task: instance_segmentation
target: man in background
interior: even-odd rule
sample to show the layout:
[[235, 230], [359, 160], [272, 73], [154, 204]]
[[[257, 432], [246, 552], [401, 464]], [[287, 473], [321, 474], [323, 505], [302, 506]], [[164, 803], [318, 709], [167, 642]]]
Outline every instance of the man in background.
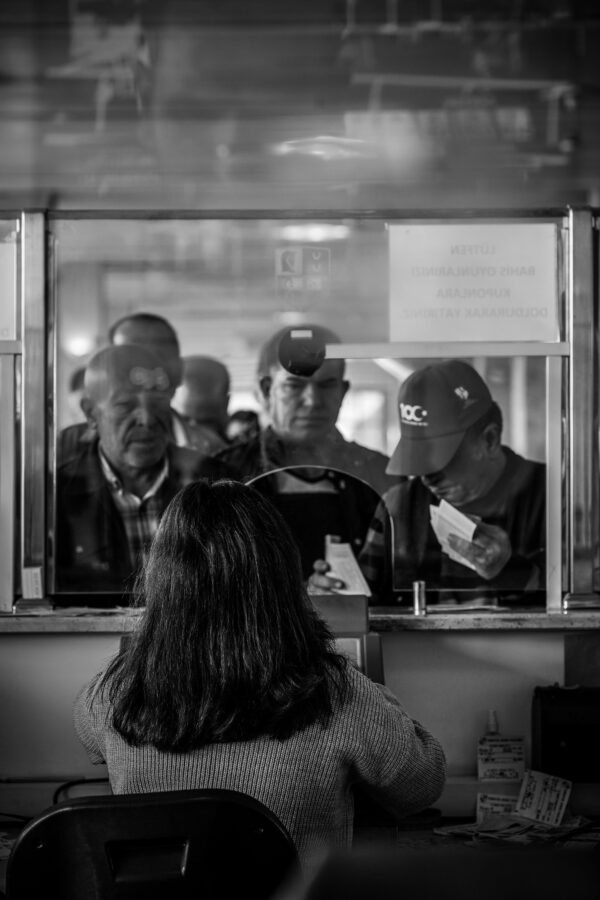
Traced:
[[213, 454], [228, 446], [227, 432], [230, 377], [227, 367], [220, 361], [209, 356], [195, 355], [183, 357], [183, 371], [181, 383], [177, 389], [173, 401], [173, 407], [182, 417], [186, 428], [189, 445], [207, 454]]
[[238, 409], [229, 415], [226, 431], [227, 438], [231, 442], [253, 439], [259, 434], [260, 428], [260, 419], [258, 414], [255, 410], [247, 409]]
[[[254, 436], [218, 454], [216, 458], [235, 470], [242, 480], [251, 481], [274, 501], [288, 522], [300, 548], [305, 576], [310, 576], [313, 561], [324, 554], [327, 535], [351, 546], [356, 553], [363, 544], [367, 529], [382, 494], [393, 482], [385, 473], [388, 458], [384, 454], [344, 439], [336, 425], [342, 402], [350, 387], [345, 377], [345, 360], [324, 358], [325, 344], [339, 342], [338, 336], [329, 329], [319, 325], [303, 325], [299, 328], [284, 328], [275, 333], [262, 347], [257, 364], [257, 386], [267, 425]], [[302, 335], [296, 351], [294, 343], [296, 334]], [[309, 348], [321, 348], [321, 352], [313, 351]]]
[[[169, 390], [172, 399], [178, 386], [181, 382], [183, 368], [178, 337], [172, 325], [163, 317], [149, 313], [142, 312], [126, 315], [111, 325], [108, 331], [109, 344], [117, 346], [133, 344], [146, 347], [159, 359], [169, 377]], [[57, 459], [59, 464], [79, 452], [79, 444], [91, 440], [93, 436], [85, 422], [63, 428], [57, 437]], [[169, 413], [169, 432], [171, 440], [178, 446], [185, 447], [194, 446], [185, 421], [171, 405]]]
[[341, 359], [323, 359], [311, 374], [300, 374], [301, 365], [296, 369], [293, 363], [282, 364], [282, 348], [289, 347], [290, 336], [299, 330], [310, 334], [314, 344], [339, 343], [340, 339], [332, 330], [320, 325], [302, 325], [300, 329], [286, 327], [273, 334], [261, 348], [256, 371], [258, 393], [267, 425], [253, 438], [241, 445], [225, 451], [219, 456], [247, 478], [280, 468], [310, 466], [331, 467], [348, 473], [367, 482], [380, 494], [393, 483], [385, 471], [389, 459], [384, 454], [345, 439], [336, 426], [342, 403], [351, 385], [345, 378], [345, 361]]
[[[169, 376], [172, 398], [182, 381], [183, 373], [183, 361], [181, 357], [179, 339], [173, 326], [162, 316], [144, 312], [140, 312], [126, 315], [112, 324], [108, 331], [108, 338], [110, 343], [117, 346], [124, 344], [134, 344], [147, 347], [160, 359]], [[170, 423], [171, 438], [177, 446], [194, 446], [192, 437], [183, 418], [171, 402]]]
[[157, 528], [162, 513], [175, 493], [186, 484], [201, 477], [217, 477], [228, 474], [223, 467], [187, 448], [177, 447], [170, 436], [170, 402], [172, 391], [169, 374], [159, 358], [140, 345], [108, 346], [95, 354], [86, 366], [82, 404], [91, 438], [79, 443], [78, 451], [57, 466], [56, 518], [57, 591], [114, 593], [121, 594], [131, 586], [131, 581]]

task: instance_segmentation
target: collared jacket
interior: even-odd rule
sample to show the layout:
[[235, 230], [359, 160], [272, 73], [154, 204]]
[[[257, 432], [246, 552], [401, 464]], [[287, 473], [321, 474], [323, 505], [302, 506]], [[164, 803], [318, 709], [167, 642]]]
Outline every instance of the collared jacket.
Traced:
[[[113, 500], [110, 487], [102, 473], [98, 453], [98, 441], [81, 441], [70, 455], [59, 464], [57, 471], [55, 540], [56, 580], [57, 592], [80, 593], [96, 592], [102, 594], [122, 593], [131, 587], [135, 565], [130, 557], [127, 538], [122, 518]], [[230, 475], [226, 467], [194, 451], [170, 444], [167, 453], [169, 469], [167, 477], [158, 490], [157, 494], [163, 511], [180, 488], [193, 481], [203, 478], [213, 479]]]
[[[286, 445], [271, 428], [267, 427], [251, 439], [237, 442], [230, 447], [217, 454], [216, 458], [237, 471], [242, 480], [247, 481], [263, 473], [288, 467], [291, 463], [286, 450]], [[395, 483], [395, 479], [385, 474], [389, 458], [382, 453], [344, 439], [336, 428], [328, 440], [328, 466], [356, 477], [372, 486], [380, 496]], [[316, 456], [314, 465], [323, 465]]]

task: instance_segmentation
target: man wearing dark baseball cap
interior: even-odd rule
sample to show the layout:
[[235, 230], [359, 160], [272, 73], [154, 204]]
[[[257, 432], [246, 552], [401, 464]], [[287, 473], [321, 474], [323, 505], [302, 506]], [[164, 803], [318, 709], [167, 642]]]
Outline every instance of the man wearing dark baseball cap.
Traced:
[[449, 360], [435, 365], [429, 365], [414, 372], [401, 386], [398, 400], [400, 424], [400, 440], [390, 460], [387, 471], [395, 475], [424, 475], [442, 470], [456, 453], [468, 428], [492, 408], [493, 402], [489, 389], [473, 367], [460, 360]]
[[[479, 597], [500, 596], [503, 602], [541, 603], [545, 577], [545, 465], [524, 459], [501, 442], [502, 413], [485, 383], [474, 367], [462, 360], [454, 359], [425, 365], [406, 378], [399, 391], [400, 438], [388, 465], [388, 473], [403, 479], [386, 493], [371, 525], [360, 558], [361, 567], [374, 592], [384, 600], [397, 593], [409, 595], [414, 581], [425, 581], [429, 599], [475, 600]], [[431, 520], [443, 500], [477, 525], [470, 539], [451, 532], [443, 550]], [[393, 521], [394, 563], [390, 565], [384, 550], [389, 531], [389, 518]], [[323, 579], [316, 575], [317, 586], [324, 587]]]

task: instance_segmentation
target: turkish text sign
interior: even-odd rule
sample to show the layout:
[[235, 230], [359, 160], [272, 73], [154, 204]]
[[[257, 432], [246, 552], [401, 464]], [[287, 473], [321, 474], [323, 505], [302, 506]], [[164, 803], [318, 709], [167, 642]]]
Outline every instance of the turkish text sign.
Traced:
[[470, 224], [444, 224], [390, 225], [389, 230], [390, 270], [390, 341], [554, 341], [559, 340], [557, 270], [557, 231], [555, 225], [547, 223]]

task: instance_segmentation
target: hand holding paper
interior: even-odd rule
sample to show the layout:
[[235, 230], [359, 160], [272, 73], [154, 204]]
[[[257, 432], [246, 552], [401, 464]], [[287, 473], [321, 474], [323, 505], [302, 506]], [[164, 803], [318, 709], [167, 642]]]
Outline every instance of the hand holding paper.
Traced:
[[337, 593], [344, 594], [360, 594], [371, 597], [371, 592], [359, 566], [350, 544], [333, 540], [330, 535], [326, 535], [325, 542], [325, 552], [326, 560], [330, 567], [329, 577], [341, 581], [343, 586], [337, 589]]
[[430, 511], [432, 527], [443, 550], [451, 559], [474, 570], [485, 580], [491, 580], [499, 573], [510, 559], [512, 552], [510, 541], [505, 531], [499, 527], [479, 521], [474, 521], [443, 500], [438, 507], [431, 506]]
[[474, 566], [465, 558], [464, 554], [453, 548], [450, 543], [450, 536], [458, 536], [466, 546], [470, 543], [476, 528], [476, 523], [443, 499], [438, 506], [430, 505], [430, 517], [433, 530], [444, 552], [455, 561], [474, 569]]

